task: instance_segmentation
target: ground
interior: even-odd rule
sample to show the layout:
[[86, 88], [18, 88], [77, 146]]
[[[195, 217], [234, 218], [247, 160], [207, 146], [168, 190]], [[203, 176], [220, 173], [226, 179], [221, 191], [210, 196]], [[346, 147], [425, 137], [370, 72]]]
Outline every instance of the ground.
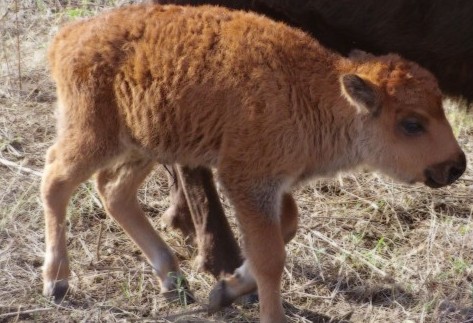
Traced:
[[[197, 250], [191, 241], [163, 226], [160, 218], [169, 204], [166, 175], [159, 166], [140, 191], [140, 199], [150, 220], [177, 254], [190, 285], [197, 298], [197, 304], [168, 304], [159, 294], [158, 284], [142, 254], [113, 221], [105, 215], [91, 183], [82, 185], [71, 202], [68, 213], [67, 239], [72, 271], [71, 283], [72, 289], [65, 302], [58, 306], [42, 295], [41, 267], [44, 253], [44, 224], [38, 190], [45, 152], [54, 140], [55, 87], [48, 74], [45, 54], [48, 43], [63, 23], [99, 12], [126, 2], [113, 0], [81, 1], [53, 0], [0, 0], [0, 322], [34, 321], [43, 322], [85, 321], [90, 322], [137, 321], [222, 322], [257, 322], [259, 304], [247, 300], [212, 315], [205, 311], [208, 293], [216, 282], [210, 275], [196, 272], [192, 263]], [[342, 175], [336, 179], [315, 181], [294, 191], [300, 212], [300, 227], [296, 237], [287, 247], [287, 259], [282, 290], [289, 322], [436, 322], [473, 322], [473, 170], [469, 165], [466, 174], [455, 184], [447, 188], [435, 190], [420, 186], [401, 185], [379, 175], [362, 172]], [[473, 162], [473, 115], [463, 107], [447, 101], [448, 115], [471, 166]], [[222, 195], [223, 201], [234, 230], [238, 233], [231, 207]]]

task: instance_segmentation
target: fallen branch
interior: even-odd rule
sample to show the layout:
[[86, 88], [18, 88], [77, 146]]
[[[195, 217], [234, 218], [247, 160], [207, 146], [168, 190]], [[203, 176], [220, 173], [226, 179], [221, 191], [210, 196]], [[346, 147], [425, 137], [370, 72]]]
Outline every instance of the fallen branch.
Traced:
[[35, 313], [42, 312], [50, 311], [52, 310], [56, 310], [56, 308], [52, 307], [48, 307], [50, 308], [41, 308], [26, 310], [20, 310], [20, 307], [17, 312], [12, 312], [1, 314], [0, 313], [0, 318], [4, 318], [13, 316], [17, 316]]
[[20, 172], [22, 172], [32, 174], [37, 176], [40, 177], [42, 176], [42, 172], [28, 168], [26, 167], [0, 157], [0, 164], [4, 165], [8, 167], [16, 169]]
[[90, 267], [100, 272], [96, 273], [92, 273], [88, 275], [85, 276], [87, 277], [91, 277], [104, 274], [108, 274], [111, 272], [121, 272], [134, 274], [139, 273], [149, 274], [153, 274], [153, 270], [151, 269], [130, 269], [122, 267], [114, 267], [98, 266], [94, 264], [91, 264]]

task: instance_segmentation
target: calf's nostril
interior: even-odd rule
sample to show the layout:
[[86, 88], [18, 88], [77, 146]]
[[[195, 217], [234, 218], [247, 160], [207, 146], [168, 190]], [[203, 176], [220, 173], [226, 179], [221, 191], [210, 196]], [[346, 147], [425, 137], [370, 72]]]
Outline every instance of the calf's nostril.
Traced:
[[458, 164], [458, 167], [464, 171], [466, 168], [467, 161], [466, 160], [466, 156], [464, 152], [461, 152]]
[[465, 167], [463, 166], [452, 166], [449, 171], [448, 179], [449, 183], [453, 183], [455, 181], [464, 173], [465, 169]]
[[426, 177], [425, 184], [430, 187], [435, 188], [443, 187], [443, 186], [451, 184], [457, 180], [465, 172], [467, 163], [465, 155], [462, 151], [455, 160], [450, 160], [431, 166], [424, 171], [425, 179]]

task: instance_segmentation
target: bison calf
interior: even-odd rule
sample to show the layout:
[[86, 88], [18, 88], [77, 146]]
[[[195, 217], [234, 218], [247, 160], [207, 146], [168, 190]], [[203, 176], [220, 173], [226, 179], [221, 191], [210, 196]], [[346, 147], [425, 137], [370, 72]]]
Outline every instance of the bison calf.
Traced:
[[[302, 29], [309, 33], [325, 46], [346, 56], [352, 49], [359, 49], [377, 54], [396, 53], [416, 62], [429, 70], [438, 78], [441, 89], [445, 94], [464, 99], [473, 104], [473, 20], [468, 18], [473, 15], [473, 1], [457, 1], [453, 7], [450, 2], [442, 0], [392, 0], [388, 1], [370, 0], [211, 0], [153, 0], [156, 2], [170, 4], [188, 4], [195, 5], [210, 4], [245, 10], [251, 10]], [[199, 254], [199, 267], [216, 275], [236, 267], [239, 258], [231, 231], [226, 223], [226, 218], [219, 201], [204, 192], [214, 192], [215, 188], [207, 170], [186, 168], [175, 168], [177, 172], [173, 179], [178, 178], [179, 185], [173, 186], [171, 190], [171, 206], [165, 214], [166, 221], [173, 227], [180, 229], [186, 235], [195, 235]], [[216, 228], [220, 224], [218, 234]]]
[[175, 256], [145, 218], [137, 199], [137, 189], [156, 163], [216, 167], [221, 182], [235, 208], [243, 236], [247, 260], [233, 276], [219, 283], [211, 294], [210, 308], [215, 309], [258, 287], [262, 322], [281, 322], [285, 320], [280, 295], [280, 284], [285, 258], [284, 245], [294, 236], [297, 225], [297, 208], [290, 192], [292, 185], [316, 176], [329, 176], [364, 164], [407, 183], [421, 182], [434, 187], [450, 184], [462, 174], [465, 168], [465, 156], [456, 141], [442, 109], [440, 92], [433, 76], [422, 68], [395, 55], [375, 57], [361, 53], [355, 58], [344, 58], [327, 50], [303, 32], [254, 14], [209, 7], [149, 6], [121, 8], [94, 18], [69, 25], [58, 34], [51, 45], [49, 58], [58, 96], [58, 138], [48, 152], [41, 189], [46, 221], [46, 255], [43, 272], [45, 294], [61, 298], [68, 286], [69, 269], [65, 241], [64, 221], [68, 200], [76, 187], [94, 174], [99, 194], [108, 213], [118, 222], [144, 253], [157, 275], [163, 291], [174, 290], [179, 269]]

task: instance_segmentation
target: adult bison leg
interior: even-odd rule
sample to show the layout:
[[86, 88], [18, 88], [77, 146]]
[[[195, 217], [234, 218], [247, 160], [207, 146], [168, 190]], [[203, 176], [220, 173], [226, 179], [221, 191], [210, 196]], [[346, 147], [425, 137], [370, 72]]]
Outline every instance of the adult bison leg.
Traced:
[[207, 271], [216, 277], [233, 272], [242, 262], [240, 250], [228, 223], [216, 189], [211, 171], [203, 167], [193, 168], [177, 166], [173, 166], [173, 173], [170, 179], [172, 184], [171, 191], [171, 206], [166, 212], [166, 220], [172, 226], [181, 230], [185, 235], [194, 234], [198, 249], [197, 263], [200, 270]]
[[170, 196], [171, 204], [163, 215], [163, 220], [167, 226], [180, 230], [184, 236], [195, 238], [196, 231], [183, 189], [184, 189], [178, 175], [178, 171], [175, 165], [165, 168], [168, 170], [167, 174], [170, 192]]

